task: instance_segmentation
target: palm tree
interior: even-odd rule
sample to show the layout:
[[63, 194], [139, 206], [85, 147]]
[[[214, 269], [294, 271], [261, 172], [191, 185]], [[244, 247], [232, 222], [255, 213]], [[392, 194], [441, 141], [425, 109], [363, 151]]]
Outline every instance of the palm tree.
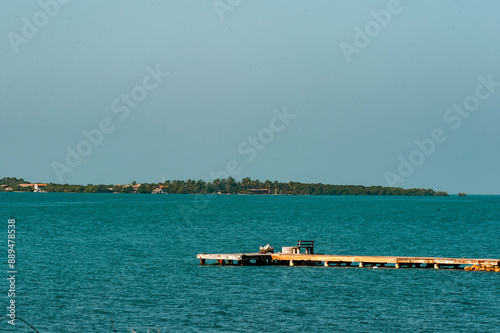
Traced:
[[195, 191], [195, 181], [191, 179], [188, 179], [186, 182], [186, 187], [187, 193], [194, 193]]
[[251, 187], [251, 182], [252, 182], [251, 178], [247, 177], [246, 177], [242, 179], [241, 182], [242, 189], [246, 191], [247, 190]]
[[274, 191], [275, 195], [279, 190], [279, 183], [276, 179], [273, 183]]
[[206, 183], [202, 180], [201, 179], [196, 182], [196, 193], [203, 193], [204, 191], [204, 190]]
[[214, 189], [214, 193], [215, 193], [219, 192], [221, 185], [221, 180], [217, 178], [218, 179], [214, 179], [212, 183], [213, 183]]
[[233, 177], [229, 177], [225, 180], [226, 186], [226, 191], [229, 193], [235, 193], [236, 191], [236, 181]]

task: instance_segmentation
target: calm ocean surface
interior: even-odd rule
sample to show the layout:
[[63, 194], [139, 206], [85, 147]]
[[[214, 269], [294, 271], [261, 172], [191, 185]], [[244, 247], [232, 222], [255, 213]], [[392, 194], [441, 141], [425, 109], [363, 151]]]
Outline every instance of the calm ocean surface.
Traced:
[[[1, 193], [0, 198], [0, 217], [2, 221], [2, 276], [7, 277], [7, 219], [16, 218], [16, 255], [18, 271], [16, 285], [16, 314], [42, 332], [113, 332], [112, 323], [118, 332], [147, 332], [149, 328], [161, 328], [161, 332], [378, 332], [382, 331], [417, 332], [500, 332], [500, 274], [492, 272], [471, 272], [448, 270], [301, 267], [199, 266], [196, 253], [255, 252], [268, 242], [277, 249], [295, 244], [297, 239], [314, 239], [317, 253], [340, 254], [500, 258], [500, 196], [434, 197], [300, 196], [251, 196], [19, 193]], [[14, 329], [2, 320], [0, 332], [33, 332], [20, 321]], [[1, 299], [4, 309], [8, 304], [8, 281], [3, 277]]]

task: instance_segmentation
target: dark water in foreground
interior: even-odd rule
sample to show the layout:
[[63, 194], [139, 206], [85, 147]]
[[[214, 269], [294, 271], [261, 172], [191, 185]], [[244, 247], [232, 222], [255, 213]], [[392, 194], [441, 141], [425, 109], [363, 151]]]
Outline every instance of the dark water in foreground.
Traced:
[[[448, 270], [299, 267], [237, 267], [199, 266], [196, 253], [255, 252], [259, 246], [269, 243], [277, 248], [294, 245], [297, 239], [315, 239], [317, 252], [335, 254], [433, 256], [500, 258], [500, 196], [441, 197], [263, 196], [130, 195], [122, 194], [32, 194], [10, 193], [0, 195], [2, 276], [7, 277], [7, 219], [16, 218], [16, 250], [17, 268], [16, 295], [17, 315], [42, 332], [113, 332], [111, 318], [117, 332], [147, 332], [149, 328], [161, 328], [161, 332], [332, 332], [336, 331], [359, 332], [401, 331], [434, 332], [441, 331], [500, 332], [500, 273], [470, 272]], [[14, 329], [2, 320], [0, 332], [33, 332], [19, 321]], [[0, 300], [4, 313], [9, 301], [7, 280], [3, 278]]]

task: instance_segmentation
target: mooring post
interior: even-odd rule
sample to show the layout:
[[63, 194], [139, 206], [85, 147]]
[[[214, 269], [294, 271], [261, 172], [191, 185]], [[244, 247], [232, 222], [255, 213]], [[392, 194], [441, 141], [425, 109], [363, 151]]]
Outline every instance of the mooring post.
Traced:
[[439, 266], [436, 262], [434, 265], [434, 269], [439, 269]]
[[293, 260], [290, 260], [289, 264], [290, 266], [294, 266], [294, 264]]
[[200, 265], [205, 265], [205, 259], [200, 259]]
[[325, 267], [328, 267], [329, 266], [329, 262], [327, 261], [325, 261], [324, 264]]
[[359, 268], [360, 266], [361, 268], [365, 266], [364, 265], [363, 262], [360, 262], [359, 264]]

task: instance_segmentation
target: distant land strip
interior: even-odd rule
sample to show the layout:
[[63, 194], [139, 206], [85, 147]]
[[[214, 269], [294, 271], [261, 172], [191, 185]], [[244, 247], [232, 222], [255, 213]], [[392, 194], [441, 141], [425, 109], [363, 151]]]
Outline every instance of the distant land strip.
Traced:
[[5, 177], [0, 180], [0, 192], [48, 192], [71, 193], [134, 193], [173, 194], [242, 194], [265, 195], [383, 195], [406, 196], [448, 196], [447, 192], [416, 188], [406, 189], [395, 187], [348, 185], [334, 185], [318, 183], [282, 182], [267, 180], [263, 182], [246, 177], [239, 181], [231, 177], [224, 179], [216, 179], [211, 182], [206, 182], [202, 180], [169, 180], [157, 183], [144, 183], [140, 184], [135, 181], [129, 184], [106, 185], [102, 184], [76, 185], [48, 183], [31, 183], [24, 180], [12, 177]]

